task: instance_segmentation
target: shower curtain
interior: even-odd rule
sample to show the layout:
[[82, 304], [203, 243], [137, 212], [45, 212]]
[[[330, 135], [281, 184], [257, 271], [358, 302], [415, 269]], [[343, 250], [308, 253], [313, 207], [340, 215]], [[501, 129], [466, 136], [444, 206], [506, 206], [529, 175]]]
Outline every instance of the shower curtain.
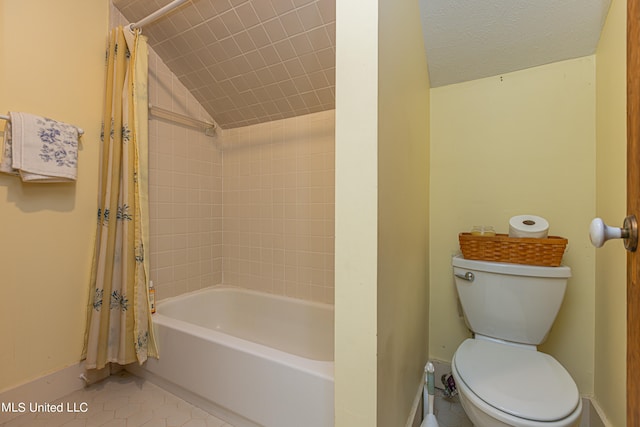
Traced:
[[98, 220], [87, 311], [87, 326], [83, 353], [86, 369], [102, 369], [110, 363], [123, 365], [137, 361], [141, 365], [149, 356], [154, 357], [158, 355], [152, 327], [148, 296], [148, 226], [148, 177], [147, 173], [148, 131], [148, 98], [147, 94], [148, 58], [146, 38], [138, 31], [120, 27], [111, 30], [106, 58], [107, 63], [99, 183]]

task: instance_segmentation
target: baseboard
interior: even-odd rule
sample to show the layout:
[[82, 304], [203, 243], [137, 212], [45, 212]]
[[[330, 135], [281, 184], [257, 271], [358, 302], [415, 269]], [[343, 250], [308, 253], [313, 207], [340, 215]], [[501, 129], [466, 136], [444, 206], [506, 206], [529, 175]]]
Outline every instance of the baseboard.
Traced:
[[53, 402], [75, 391], [84, 388], [85, 382], [80, 377], [84, 372], [84, 364], [81, 362], [10, 389], [0, 392], [0, 426], [21, 414], [21, 405], [28, 410], [30, 402], [36, 403]]
[[406, 423], [405, 422], [405, 427], [419, 427], [422, 421], [423, 415], [423, 391], [424, 387], [425, 375], [423, 374], [417, 393], [414, 398], [410, 413]]
[[597, 402], [588, 397], [583, 397], [583, 423], [586, 419], [586, 425], [581, 423], [580, 427], [613, 427], [612, 425], [604, 415]]

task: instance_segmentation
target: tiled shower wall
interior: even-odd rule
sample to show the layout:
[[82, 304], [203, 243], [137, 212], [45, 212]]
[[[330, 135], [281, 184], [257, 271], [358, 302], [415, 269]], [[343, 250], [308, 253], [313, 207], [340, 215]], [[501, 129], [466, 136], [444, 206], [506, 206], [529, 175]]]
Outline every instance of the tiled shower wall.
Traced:
[[[222, 282], [222, 152], [217, 148], [218, 138], [206, 136], [202, 131], [191, 129], [162, 120], [151, 118], [149, 122], [150, 214], [151, 278], [156, 286], [158, 300]], [[200, 105], [155, 54], [151, 53], [149, 59], [149, 99], [153, 105], [198, 119], [211, 121]]]
[[332, 303], [334, 299], [334, 177], [335, 173], [334, 128], [334, 110], [229, 130], [224, 133], [223, 190], [223, 271], [224, 283], [303, 299]]
[[[218, 132], [217, 137], [209, 137], [199, 131], [151, 117], [149, 123], [151, 277], [156, 287], [158, 300], [213, 285], [224, 284], [333, 304], [334, 168], [334, 111], [328, 111], [304, 116]], [[151, 48], [149, 62], [149, 102], [156, 106], [205, 121], [211, 121], [210, 117]], [[116, 8], [111, 7], [111, 26], [129, 24]]]
[[[151, 278], [155, 284], [158, 300], [222, 282], [222, 154], [216, 146], [218, 139], [206, 136], [203, 132], [149, 116], [149, 161], [150, 247]], [[211, 121], [210, 117], [151, 48], [149, 51], [149, 102], [158, 107], [202, 120]], [[127, 21], [115, 7], [111, 6], [111, 26], [128, 25]]]

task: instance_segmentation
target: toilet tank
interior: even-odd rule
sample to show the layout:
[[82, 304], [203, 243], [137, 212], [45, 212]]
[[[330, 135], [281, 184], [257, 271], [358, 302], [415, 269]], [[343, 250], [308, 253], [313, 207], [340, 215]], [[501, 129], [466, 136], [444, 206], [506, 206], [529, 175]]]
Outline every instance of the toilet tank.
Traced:
[[457, 290], [467, 325], [474, 333], [511, 342], [533, 345], [539, 345], [545, 340], [557, 315], [564, 297], [567, 281], [571, 274], [570, 268], [566, 266], [554, 267], [545, 267], [471, 260], [466, 260], [460, 254], [452, 258], [453, 271]]

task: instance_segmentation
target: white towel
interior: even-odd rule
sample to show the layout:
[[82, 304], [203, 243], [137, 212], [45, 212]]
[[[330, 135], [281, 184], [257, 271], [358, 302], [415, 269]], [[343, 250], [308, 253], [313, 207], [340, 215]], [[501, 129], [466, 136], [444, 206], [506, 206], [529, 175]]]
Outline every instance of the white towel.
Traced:
[[16, 175], [20, 175], [24, 182], [66, 182], [75, 181], [77, 177], [78, 143], [78, 128], [72, 125], [46, 118], [26, 113], [16, 112], [10, 112], [10, 121], [5, 129], [4, 147], [2, 159], [0, 163], [0, 172]]

